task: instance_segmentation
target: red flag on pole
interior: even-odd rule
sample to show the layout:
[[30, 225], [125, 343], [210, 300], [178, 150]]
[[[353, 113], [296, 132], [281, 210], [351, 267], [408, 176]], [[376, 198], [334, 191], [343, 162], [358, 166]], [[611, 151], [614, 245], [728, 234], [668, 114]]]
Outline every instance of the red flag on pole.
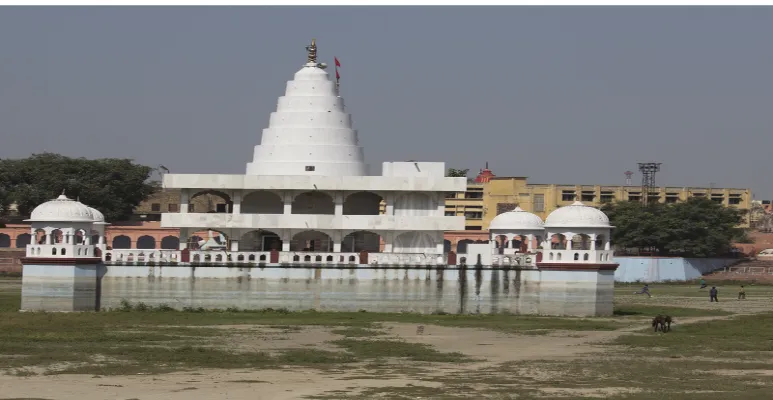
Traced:
[[334, 57], [335, 62], [335, 66], [337, 67], [341, 67], [341, 65], [338, 59], [336, 58], [338, 57]]
[[340, 75], [337, 69], [336, 70], [336, 79], [339, 80], [340, 80]]

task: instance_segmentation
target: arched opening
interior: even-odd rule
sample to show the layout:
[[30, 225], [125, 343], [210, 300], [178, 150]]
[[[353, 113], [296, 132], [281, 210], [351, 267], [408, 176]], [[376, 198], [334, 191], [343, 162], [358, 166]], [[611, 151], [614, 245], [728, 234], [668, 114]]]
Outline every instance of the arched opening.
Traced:
[[451, 252], [452, 248], [452, 246], [451, 241], [450, 241], [446, 239], [444, 241], [444, 253], [448, 253]]
[[589, 259], [589, 254], [587, 253], [586, 252], [583, 256], [583, 260], [586, 261], [590, 260]]
[[62, 244], [64, 240], [64, 236], [62, 231], [60, 229], [56, 229], [51, 232], [51, 244]]
[[413, 231], [400, 234], [394, 239], [393, 250], [396, 253], [424, 253], [435, 254], [437, 250], [436, 246], [437, 242], [433, 237], [426, 233], [417, 231]]
[[282, 198], [275, 193], [268, 191], [263, 190], [259, 191], [251, 192], [242, 198], [241, 203], [241, 213], [246, 214], [283, 214], [284, 210], [284, 206]]
[[174, 250], [180, 249], [179, 248], [179, 238], [174, 236], [166, 236], [161, 239], [161, 249]]
[[463, 239], [458, 242], [457, 247], [457, 254], [466, 254], [468, 251], [468, 244], [473, 243], [474, 243], [474, 241], [469, 239]]
[[85, 240], [87, 235], [85, 230], [80, 229], [75, 232], [75, 233], [73, 237], [73, 244], [77, 245], [81, 245], [85, 244]]
[[189, 199], [189, 213], [226, 213], [231, 212], [232, 206], [232, 200], [226, 193], [215, 190], [205, 190], [191, 195]]
[[553, 234], [551, 237], [550, 243], [551, 249], [562, 250], [566, 249], [566, 237], [562, 234]]
[[605, 248], [605, 239], [603, 235], [597, 235], [595, 239], [595, 249], [598, 250], [604, 250]]
[[585, 234], [577, 234], [572, 236], [572, 250], [590, 250], [590, 239], [589, 235]]
[[49, 235], [42, 229], [37, 229], [35, 232], [35, 243], [38, 244], [46, 244], [46, 241], [48, 237], [50, 240], [50, 235]]
[[493, 239], [496, 245], [497, 253], [498, 254], [502, 255], [503, 254], [505, 249], [508, 245], [508, 240], [506, 235], [498, 235], [493, 238]]
[[437, 204], [427, 195], [423, 193], [406, 193], [397, 198], [394, 204], [394, 215], [399, 216], [430, 216], [437, 208]]
[[330, 215], [334, 214], [335, 210], [334, 200], [329, 194], [318, 191], [304, 192], [296, 196], [292, 204], [292, 214], [325, 214]]
[[92, 245], [96, 245], [100, 244], [100, 234], [96, 231], [91, 231], [90, 234], [91, 239], [91, 243]]
[[119, 235], [119, 236], [114, 237], [112, 241], [112, 248], [115, 249], [130, 249], [132, 244], [131, 239], [127, 236], [123, 235]]
[[239, 251], [269, 251], [274, 250], [281, 251], [282, 247], [282, 241], [279, 235], [271, 231], [259, 229], [260, 230], [249, 231], [242, 235], [239, 241]]
[[214, 251], [221, 251], [228, 250], [228, 238], [226, 234], [218, 230], [212, 229], [208, 229], [196, 232], [187, 239], [187, 247], [191, 250]]
[[380, 215], [380, 205], [383, 199], [381, 196], [371, 192], [359, 192], [348, 195], [344, 201], [342, 210], [344, 215]]
[[147, 235], [143, 235], [137, 239], [136, 246], [137, 249], [155, 249], [156, 245], [156, 239], [151, 236]]
[[16, 237], [16, 248], [24, 248], [29, 244], [31, 244], [31, 235], [27, 233], [23, 233], [25, 234], [21, 234]]
[[292, 251], [314, 251], [329, 252], [333, 250], [333, 242], [330, 236], [323, 232], [312, 230], [297, 233], [291, 238], [290, 249]]
[[367, 231], [357, 231], [349, 234], [344, 237], [341, 244], [341, 252], [358, 252], [365, 251], [369, 253], [375, 253], [380, 252], [381, 236], [375, 233]]
[[11, 247], [11, 238], [8, 234], [0, 233], [0, 248], [7, 248]]

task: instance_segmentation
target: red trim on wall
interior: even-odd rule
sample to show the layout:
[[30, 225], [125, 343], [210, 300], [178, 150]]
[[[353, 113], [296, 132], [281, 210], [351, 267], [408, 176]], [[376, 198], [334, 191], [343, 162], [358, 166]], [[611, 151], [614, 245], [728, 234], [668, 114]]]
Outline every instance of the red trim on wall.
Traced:
[[36, 257], [25, 257], [21, 259], [22, 264], [46, 264], [65, 265], [88, 264], [97, 264], [102, 262], [102, 259], [97, 257], [69, 258]]
[[589, 264], [567, 263], [537, 263], [537, 268], [546, 270], [565, 271], [591, 271], [610, 270], [614, 271], [618, 268], [619, 264]]

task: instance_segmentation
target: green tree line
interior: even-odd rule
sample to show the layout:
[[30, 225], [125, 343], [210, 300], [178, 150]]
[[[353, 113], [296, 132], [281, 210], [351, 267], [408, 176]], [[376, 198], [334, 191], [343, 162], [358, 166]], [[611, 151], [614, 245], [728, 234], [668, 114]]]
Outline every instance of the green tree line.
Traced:
[[129, 159], [106, 158], [98, 159], [72, 158], [52, 153], [43, 153], [20, 159], [0, 159], [0, 218], [9, 214], [9, 205], [15, 203], [20, 215], [27, 216], [37, 205], [55, 198], [64, 191], [69, 198], [76, 199], [101, 211], [108, 221], [126, 220], [132, 213], [135, 207], [160, 188], [159, 183], [148, 180], [155, 168], [137, 164]]
[[691, 198], [687, 201], [671, 204], [656, 203], [643, 207], [640, 202], [621, 201], [604, 205], [601, 209], [608, 215], [613, 226], [612, 241], [618, 249], [638, 249], [659, 255], [670, 256], [710, 257], [728, 254], [731, 250], [733, 242], [748, 243], [747, 230], [738, 226], [745, 221], [745, 211], [725, 206], [706, 198]]

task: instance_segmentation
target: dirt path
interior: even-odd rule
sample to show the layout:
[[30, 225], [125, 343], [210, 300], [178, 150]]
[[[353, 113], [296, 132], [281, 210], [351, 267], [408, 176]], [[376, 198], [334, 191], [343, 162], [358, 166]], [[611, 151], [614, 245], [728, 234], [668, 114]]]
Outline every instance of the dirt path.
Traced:
[[[369, 378], [368, 369], [352, 365], [344, 372], [324, 372], [317, 370], [294, 368], [267, 370], [206, 370], [155, 375], [95, 377], [90, 375], [63, 375], [22, 377], [0, 376], [0, 398], [36, 398], [62, 400], [138, 399], [143, 400], [188, 400], [192, 395], [198, 398], [285, 400], [337, 391], [352, 393], [364, 388], [413, 385], [435, 387], [440, 384], [419, 379], [423, 377], [441, 376], [453, 372], [490, 367], [505, 362], [544, 359], [570, 359], [605, 351], [602, 344], [618, 337], [647, 327], [646, 318], [616, 331], [555, 331], [545, 335], [515, 335], [486, 330], [425, 325], [424, 335], [416, 335], [416, 324], [385, 323], [384, 327], [389, 336], [398, 337], [410, 342], [429, 344], [441, 352], [460, 352], [483, 361], [469, 364], [445, 364], [415, 378], [402, 374]], [[238, 348], [255, 351], [302, 347], [338, 337], [330, 332], [330, 328], [312, 327], [290, 332], [262, 327], [239, 325], [226, 328], [252, 332], [259, 331], [265, 334], [237, 344]], [[711, 320], [729, 319], [734, 316], [680, 318], [677, 324], [681, 325]]]

